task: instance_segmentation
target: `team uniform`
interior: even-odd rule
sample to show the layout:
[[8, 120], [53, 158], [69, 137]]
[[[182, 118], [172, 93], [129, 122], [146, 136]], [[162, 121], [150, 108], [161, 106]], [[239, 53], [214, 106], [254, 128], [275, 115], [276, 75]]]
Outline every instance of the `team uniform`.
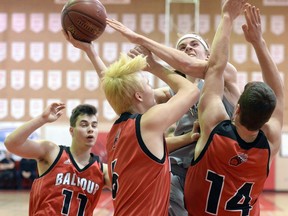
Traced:
[[56, 159], [49, 169], [42, 175], [38, 178], [34, 180], [31, 190], [30, 198], [29, 211], [30, 216], [64, 215], [75, 216], [92, 216], [95, 208], [100, 197], [104, 183], [105, 185], [103, 170], [103, 166], [98, 157], [91, 153], [89, 164], [82, 169], [80, 169], [73, 158], [69, 147], [60, 146], [60, 150]]
[[264, 184], [269, 172], [270, 148], [266, 137], [262, 131], [260, 130], [258, 135], [254, 142], [248, 143], [241, 139], [237, 132], [235, 127], [230, 120], [225, 120], [217, 125], [212, 131], [204, 148], [197, 159], [192, 161], [191, 165], [188, 170], [185, 183], [185, 204], [190, 216], [208, 215], [235, 216], [260, 215], [259, 202], [259, 195], [261, 194]]
[[[194, 156], [196, 142], [195, 142], [174, 151], [169, 155], [171, 166], [172, 175], [171, 180], [170, 203], [169, 212], [169, 216], [187, 216], [188, 214], [184, 206], [184, 186], [185, 178], [188, 168], [191, 164], [191, 160]], [[198, 103], [191, 107], [187, 113], [185, 113], [177, 123], [174, 133], [175, 136], [179, 136], [188, 133], [192, 130], [194, 121], [198, 119]], [[232, 117], [234, 110], [234, 106], [230, 104], [228, 100], [223, 96], [223, 103], [227, 112], [230, 117]], [[200, 90], [203, 88], [204, 82], [203, 80], [199, 80], [198, 87]], [[173, 95], [174, 94], [171, 89], [170, 93]]]
[[113, 125], [107, 137], [107, 142], [108, 166], [109, 174], [112, 184], [112, 193], [115, 216], [168, 216], [170, 181], [170, 168], [164, 136], [163, 137], [163, 141], [164, 155], [162, 159], [159, 159], [152, 154], [147, 148], [142, 139], [140, 129], [141, 114], [137, 114], [123, 113], [117, 121]]

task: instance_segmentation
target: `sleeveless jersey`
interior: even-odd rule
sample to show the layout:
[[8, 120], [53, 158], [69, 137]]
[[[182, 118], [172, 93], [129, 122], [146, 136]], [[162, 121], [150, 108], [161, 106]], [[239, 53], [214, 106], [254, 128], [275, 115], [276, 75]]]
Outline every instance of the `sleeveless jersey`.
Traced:
[[140, 123], [142, 115], [138, 114], [133, 115], [129, 113], [123, 113], [118, 120], [117, 119], [107, 136], [107, 142], [108, 168], [110, 177], [112, 184], [112, 193], [115, 216], [168, 216], [170, 181], [170, 174], [168, 156], [165, 140], [163, 135], [164, 157], [160, 160], [151, 153], [147, 148], [142, 139], [140, 129]]
[[234, 216], [245, 216], [249, 215], [254, 216], [260, 215], [259, 202], [259, 196], [263, 190], [264, 184], [269, 172], [270, 149], [269, 144], [264, 133], [260, 131], [255, 141], [251, 143], [247, 143], [238, 135], [235, 127], [229, 119], [220, 123], [213, 129], [203, 150], [195, 161], [193, 160], [187, 172], [184, 191], [185, 193], [185, 204], [190, 216], [209, 215]]
[[79, 216], [92, 216], [97, 203], [100, 197], [104, 183], [104, 177], [102, 163], [99, 162], [99, 158], [91, 153], [90, 163], [82, 169], [79, 168], [74, 160], [69, 147], [60, 146], [60, 151], [56, 159], [49, 169], [41, 176], [39, 178], [35, 179], [32, 185], [30, 196], [29, 213], [30, 216], [56, 216], [60, 215]]

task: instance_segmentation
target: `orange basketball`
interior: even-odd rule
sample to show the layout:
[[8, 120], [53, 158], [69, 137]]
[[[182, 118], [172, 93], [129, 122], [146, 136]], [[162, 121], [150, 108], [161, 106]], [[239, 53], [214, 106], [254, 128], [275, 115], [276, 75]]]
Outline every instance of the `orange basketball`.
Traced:
[[61, 13], [61, 20], [62, 28], [66, 31], [70, 31], [75, 39], [86, 42], [90, 42], [100, 37], [104, 31], [106, 27], [106, 16], [107, 18], [106, 10], [102, 3], [98, 0], [69, 0], [64, 6]]

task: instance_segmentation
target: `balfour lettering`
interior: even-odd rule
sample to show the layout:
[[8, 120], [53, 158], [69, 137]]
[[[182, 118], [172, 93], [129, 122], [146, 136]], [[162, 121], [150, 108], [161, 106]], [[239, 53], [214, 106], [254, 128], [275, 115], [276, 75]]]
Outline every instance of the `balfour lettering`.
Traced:
[[88, 192], [90, 194], [95, 194], [99, 189], [99, 185], [96, 183], [90, 180], [85, 179], [87, 178], [82, 178], [78, 177], [75, 173], [58, 173], [55, 180], [55, 185], [68, 185], [80, 187], [84, 190]]

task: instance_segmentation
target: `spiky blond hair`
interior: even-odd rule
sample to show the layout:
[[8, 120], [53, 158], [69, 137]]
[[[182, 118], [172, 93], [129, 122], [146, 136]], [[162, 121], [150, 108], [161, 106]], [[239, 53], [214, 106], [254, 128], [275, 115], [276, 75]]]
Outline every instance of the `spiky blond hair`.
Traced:
[[138, 72], [140, 72], [147, 66], [146, 58], [140, 55], [132, 59], [125, 54], [121, 54], [119, 60], [111, 65], [104, 71], [104, 75], [101, 81], [102, 87], [108, 101], [114, 110], [118, 115], [131, 110], [133, 103], [133, 99], [135, 92], [143, 89], [142, 83], [140, 82], [139, 77], [140, 77]]

